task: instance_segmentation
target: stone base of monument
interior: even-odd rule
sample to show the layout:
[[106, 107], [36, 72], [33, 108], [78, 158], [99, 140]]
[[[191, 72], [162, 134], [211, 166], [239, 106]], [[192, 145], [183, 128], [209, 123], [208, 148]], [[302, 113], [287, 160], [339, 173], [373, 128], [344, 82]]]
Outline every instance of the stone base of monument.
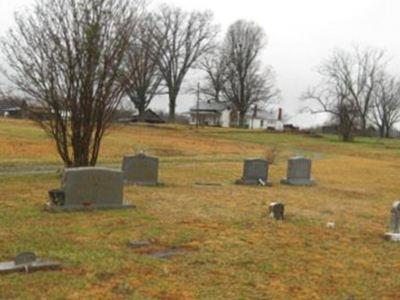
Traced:
[[384, 240], [395, 242], [400, 242], [400, 233], [386, 233], [384, 237], [386, 239]]
[[49, 202], [45, 204], [44, 210], [48, 212], [70, 212], [83, 211], [104, 210], [117, 210], [130, 209], [134, 209], [137, 207], [134, 205], [127, 204], [125, 205], [109, 204], [105, 204], [101, 205], [95, 204], [85, 203], [81, 205], [66, 205], [62, 206], [56, 205], [51, 202]]
[[235, 181], [235, 184], [239, 185], [243, 185], [256, 186], [271, 187], [272, 185], [273, 184], [267, 181], [263, 181], [262, 179], [254, 180], [250, 180], [241, 178]]
[[38, 271], [46, 271], [57, 270], [61, 269], [61, 265], [57, 262], [47, 261], [36, 257], [35, 253], [25, 252], [27, 253], [22, 253], [17, 256], [14, 261], [0, 263], [0, 274], [5, 274], [21, 272], [30, 273]]
[[166, 185], [162, 182], [144, 182], [132, 181], [124, 180], [124, 185], [129, 186], [142, 186], [157, 187], [164, 186]]
[[288, 179], [286, 178], [281, 180], [281, 184], [295, 186], [311, 186], [316, 185], [316, 182], [312, 179]]

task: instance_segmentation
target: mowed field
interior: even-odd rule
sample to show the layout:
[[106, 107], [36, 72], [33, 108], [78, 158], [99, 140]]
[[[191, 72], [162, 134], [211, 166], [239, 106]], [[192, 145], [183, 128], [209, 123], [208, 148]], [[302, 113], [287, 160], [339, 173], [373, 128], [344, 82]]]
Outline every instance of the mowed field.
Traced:
[[[149, 154], [161, 157], [160, 178], [165, 185], [160, 187], [125, 187], [125, 200], [138, 206], [136, 210], [49, 214], [42, 210], [49, 189], [59, 187], [59, 176], [56, 172], [44, 173], [28, 173], [43, 168], [56, 169], [62, 166], [51, 140], [29, 121], [0, 120], [0, 261], [10, 261], [19, 251], [35, 251], [39, 256], [62, 262], [62, 271], [0, 276], [0, 299], [400, 299], [400, 245], [384, 241], [382, 237], [387, 230], [391, 204], [400, 197], [400, 140], [360, 139], [351, 144], [340, 143], [336, 137], [311, 138], [300, 135], [276, 134], [229, 129], [199, 129], [176, 126], [122, 126], [113, 128], [104, 141], [99, 164], [120, 167], [123, 155], [143, 149]], [[241, 175], [244, 158], [263, 157], [273, 148], [277, 149], [277, 159], [269, 171], [273, 186], [268, 188], [239, 186], [233, 184]], [[289, 187], [278, 184], [285, 174], [287, 158], [294, 155], [303, 155], [313, 159], [313, 175], [319, 183], [313, 187]], [[287, 214], [285, 222], [277, 222], [266, 217], [268, 204], [275, 201], [285, 202]], [[146, 254], [170, 247], [180, 247], [187, 250], [186, 254], [167, 260], [156, 259]], [[154, 244], [143, 252], [127, 248], [127, 242], [150, 239]], [[217, 183], [221, 186], [199, 186], [196, 182]], [[326, 222], [336, 222], [336, 229], [327, 229]]]

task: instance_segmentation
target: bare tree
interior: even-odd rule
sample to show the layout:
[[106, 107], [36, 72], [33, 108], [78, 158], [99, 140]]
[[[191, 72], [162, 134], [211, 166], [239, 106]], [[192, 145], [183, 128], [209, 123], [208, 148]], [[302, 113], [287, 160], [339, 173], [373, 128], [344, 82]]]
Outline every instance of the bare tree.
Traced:
[[226, 75], [224, 87], [224, 95], [232, 104], [239, 115], [239, 126], [244, 126], [245, 115], [252, 105], [262, 102], [266, 103], [272, 98], [277, 95], [278, 91], [274, 89], [274, 78], [272, 70], [268, 68], [263, 72], [260, 71], [261, 65], [259, 58], [260, 54], [266, 43], [266, 37], [262, 28], [253, 22], [248, 22], [240, 20], [230, 26], [226, 35], [223, 47], [224, 55], [224, 62], [226, 65]]
[[213, 45], [213, 40], [217, 32], [216, 27], [212, 25], [212, 13], [208, 12], [195, 12], [188, 13], [179, 8], [172, 7], [164, 5], [155, 17], [158, 21], [155, 27], [153, 38], [154, 45], [151, 49], [157, 49], [156, 54], [157, 63], [162, 76], [168, 90], [169, 102], [169, 121], [174, 123], [177, 99], [185, 77], [190, 69], [196, 64], [201, 57], [212, 49]]
[[35, 119], [55, 141], [58, 152], [67, 167], [96, 165], [102, 139], [113, 120], [114, 114], [124, 93], [119, 78], [122, 61], [130, 42], [130, 37], [135, 25], [136, 14], [129, 0], [38, 0], [30, 15], [16, 15], [16, 27], [11, 30], [3, 43], [2, 48], [12, 72], [7, 74], [12, 83], [22, 92], [30, 98], [36, 112], [42, 112], [33, 116], [45, 115], [47, 117]]
[[330, 60], [328, 60], [322, 68], [322, 72], [338, 81], [342, 83], [348, 90], [348, 100], [352, 102], [357, 109], [360, 120], [360, 128], [362, 132], [366, 131], [368, 124], [368, 118], [372, 108], [373, 103], [372, 102], [373, 94], [380, 72], [385, 68], [385, 52], [379, 49], [369, 48], [361, 49], [355, 46], [352, 51], [336, 50]]
[[226, 80], [226, 73], [227, 69], [223, 54], [220, 48], [216, 47], [214, 51], [205, 56], [201, 63], [200, 67], [205, 73], [204, 81], [201, 88], [201, 92], [208, 101], [213, 101], [218, 102], [223, 101], [224, 97], [223, 93]]
[[303, 97], [303, 99], [312, 99], [318, 104], [319, 109], [311, 112], [325, 112], [330, 114], [337, 120], [339, 128], [339, 133], [344, 141], [352, 141], [355, 131], [359, 129], [365, 134], [369, 118], [373, 105], [373, 97], [380, 74], [385, 66], [384, 51], [376, 49], [368, 48], [361, 50], [356, 46], [353, 51], [335, 50], [332, 56], [319, 67], [318, 72], [322, 79], [321, 83], [315, 88], [308, 91]]
[[139, 112], [139, 121], [144, 121], [144, 115], [146, 110], [155, 96], [160, 93], [160, 86], [162, 79], [157, 63], [160, 52], [159, 49], [154, 49], [155, 44], [151, 42], [153, 38], [154, 21], [150, 15], [146, 14], [141, 19], [129, 48], [123, 64], [123, 70], [122, 83], [129, 98]]
[[326, 113], [330, 114], [332, 122], [337, 125], [338, 132], [342, 140], [346, 142], [353, 141], [358, 122], [358, 110], [353, 101], [349, 101], [349, 90], [343, 85], [333, 81], [329, 77], [317, 87], [309, 90], [301, 97], [305, 100], [315, 101], [318, 105], [318, 109], [310, 109], [312, 113]]
[[400, 82], [394, 77], [385, 72], [382, 72], [375, 89], [373, 95], [373, 107], [371, 115], [372, 121], [379, 130], [380, 135], [383, 139], [383, 137], [389, 138], [394, 125], [400, 121]]

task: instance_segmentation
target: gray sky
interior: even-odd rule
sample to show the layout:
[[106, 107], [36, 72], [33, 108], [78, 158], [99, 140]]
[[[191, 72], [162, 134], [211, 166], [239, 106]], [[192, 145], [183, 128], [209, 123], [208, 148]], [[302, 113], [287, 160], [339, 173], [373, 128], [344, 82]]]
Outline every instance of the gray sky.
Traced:
[[[277, 84], [282, 92], [282, 100], [280, 106], [293, 117], [291, 121], [298, 125], [304, 126], [320, 122], [323, 118], [319, 116], [296, 114], [303, 103], [299, 99], [300, 95], [310, 86], [314, 85], [319, 80], [314, 70], [321, 61], [329, 56], [335, 47], [349, 48], [353, 45], [381, 47], [387, 50], [388, 54], [392, 59], [390, 69], [395, 75], [400, 75], [400, 38], [398, 32], [400, 25], [400, 1], [396, 0], [248, 0], [244, 1], [228, 0], [174, 0], [158, 1], [154, 3], [162, 2], [171, 3], [187, 9], [211, 9], [215, 15], [215, 21], [221, 25], [222, 33], [232, 23], [238, 19], [253, 20], [263, 27], [268, 36], [269, 43], [263, 55], [264, 64], [272, 65], [277, 75]], [[13, 12], [33, 2], [33, 0], [0, 0], [0, 35], [13, 23]], [[178, 111], [187, 111], [190, 106], [194, 104], [194, 97], [190, 95], [181, 95], [178, 104]], [[153, 105], [167, 109], [168, 105], [166, 99], [158, 99]], [[189, 77], [186, 84], [196, 83], [196, 79]]]

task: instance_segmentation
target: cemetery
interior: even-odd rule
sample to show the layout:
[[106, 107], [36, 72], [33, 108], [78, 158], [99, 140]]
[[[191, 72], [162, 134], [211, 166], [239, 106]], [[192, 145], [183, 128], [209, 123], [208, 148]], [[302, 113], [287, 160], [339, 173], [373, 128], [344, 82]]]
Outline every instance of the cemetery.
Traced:
[[[400, 144], [397, 140], [377, 141], [368, 137], [351, 144], [337, 143], [337, 137], [328, 135], [318, 139], [296, 134], [253, 132], [240, 129], [194, 128], [176, 125], [136, 126], [117, 126], [105, 139], [97, 167], [63, 169], [52, 141], [31, 121], [0, 119], [0, 239], [0, 283], [1, 299], [72, 298], [97, 299], [235, 299], [242, 294], [244, 298], [279, 299], [365, 299], [398, 298], [398, 261], [400, 222], [398, 171], [400, 160], [397, 150]], [[278, 147], [276, 160], [272, 164], [263, 156], [272, 143]], [[146, 149], [143, 154], [132, 149]], [[165, 185], [159, 187], [160, 177]], [[42, 208], [47, 201], [46, 211]]]
[[400, 184], [400, 76], [398, 72], [400, 45], [397, 41], [399, 1], [257, 1], [242, 3], [238, 1], [114, 0], [2, 0], [0, 8], [0, 299], [153, 299], [168, 300], [321, 299], [325, 300], [400, 299]]

